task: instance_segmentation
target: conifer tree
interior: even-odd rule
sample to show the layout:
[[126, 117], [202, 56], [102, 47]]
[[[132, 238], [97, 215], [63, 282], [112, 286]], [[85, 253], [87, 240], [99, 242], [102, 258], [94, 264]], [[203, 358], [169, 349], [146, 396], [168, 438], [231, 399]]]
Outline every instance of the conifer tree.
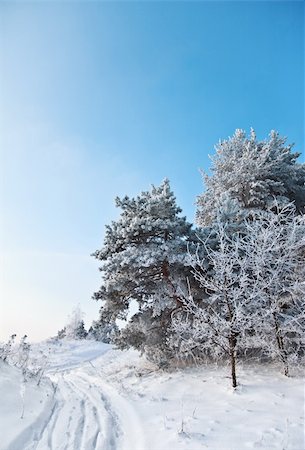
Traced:
[[73, 309], [71, 316], [69, 316], [68, 322], [64, 328], [58, 331], [57, 338], [60, 339], [84, 339], [87, 337], [87, 333], [83, 319], [84, 314], [81, 310], [79, 306]]
[[144, 352], [152, 359], [160, 361], [169, 357], [166, 343], [170, 326], [172, 311], [182, 305], [181, 297], [186, 295], [188, 281], [196, 292], [196, 284], [191, 272], [187, 246], [193, 246], [197, 239], [190, 223], [180, 216], [181, 210], [176, 204], [176, 200], [167, 179], [158, 187], [154, 187], [149, 191], [143, 192], [135, 198], [116, 199], [116, 206], [122, 210], [119, 219], [106, 228], [106, 235], [102, 249], [95, 252], [94, 256], [102, 262], [103, 283], [99, 291], [94, 294], [94, 299], [104, 301], [99, 318], [104, 322], [112, 322], [118, 319], [127, 320], [127, 326], [122, 329], [116, 342], [122, 348], [134, 347]]
[[305, 209], [305, 164], [296, 163], [300, 153], [292, 153], [292, 145], [285, 145], [286, 139], [279, 136], [277, 132], [271, 131], [268, 140], [258, 141], [252, 129], [249, 138], [243, 130], [237, 130], [231, 138], [220, 142], [216, 147], [216, 154], [212, 159], [212, 176], [204, 176], [206, 191], [198, 197], [197, 221], [200, 226], [210, 225], [215, 220], [216, 202], [224, 193], [240, 202], [242, 209], [261, 209], [265, 210], [271, 207], [275, 201], [281, 207], [291, 202], [295, 203], [297, 213], [303, 213]]
[[109, 323], [104, 323], [100, 320], [97, 320], [92, 322], [92, 324], [88, 330], [87, 339], [91, 339], [102, 342], [107, 343], [113, 343], [117, 335], [119, 330], [118, 327], [115, 322]]

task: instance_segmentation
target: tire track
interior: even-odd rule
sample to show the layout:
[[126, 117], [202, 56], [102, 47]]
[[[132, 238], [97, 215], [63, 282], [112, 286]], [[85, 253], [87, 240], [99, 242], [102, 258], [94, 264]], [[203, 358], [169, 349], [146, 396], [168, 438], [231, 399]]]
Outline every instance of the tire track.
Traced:
[[79, 441], [83, 433], [81, 421], [83, 417], [84, 407], [84, 400], [77, 395], [66, 381], [64, 372], [58, 380], [57, 389], [57, 394], [60, 398], [58, 401], [59, 406], [45, 426], [36, 445], [35, 450], [46, 450], [46, 448], [50, 450], [64, 450], [81, 449], [78, 445], [74, 447], [74, 441]]
[[[91, 363], [91, 365], [94, 370], [94, 375], [83, 368], [82, 370], [75, 374], [79, 379], [86, 386], [90, 385], [94, 387], [97, 394], [102, 401], [109, 417], [110, 433], [108, 443], [108, 447], [101, 447], [103, 448], [113, 450], [146, 450], [146, 443], [139, 418], [136, 412], [130, 403], [113, 387], [102, 379], [96, 368]], [[115, 436], [113, 436], [113, 431], [115, 432]]]
[[115, 411], [114, 411], [108, 398], [101, 392], [100, 387], [95, 384], [90, 383], [85, 379], [75, 373], [72, 377], [74, 386], [84, 395], [86, 395], [91, 405], [93, 414], [95, 414], [98, 422], [98, 432], [92, 443], [93, 447], [88, 447], [88, 450], [99, 449], [101, 448], [109, 450], [115, 450], [120, 448], [120, 440], [123, 434], [118, 416]]
[[81, 388], [77, 382], [73, 381], [71, 379], [67, 380], [74, 391], [77, 395], [81, 395], [84, 401], [85, 409], [83, 418], [84, 416], [83, 438], [77, 443], [75, 440], [75, 450], [83, 449], [94, 450], [101, 447], [97, 447], [99, 436], [102, 436], [103, 422], [105, 422], [105, 417], [103, 417], [99, 411], [100, 407], [88, 392], [88, 391]]
[[95, 367], [90, 361], [91, 369], [85, 361], [82, 366], [75, 368], [67, 368], [56, 373], [51, 370], [48, 377], [57, 385], [53, 396], [40, 416], [22, 433], [16, 438], [8, 450], [146, 450], [145, 440], [140, 421], [132, 405], [112, 386], [103, 379]]

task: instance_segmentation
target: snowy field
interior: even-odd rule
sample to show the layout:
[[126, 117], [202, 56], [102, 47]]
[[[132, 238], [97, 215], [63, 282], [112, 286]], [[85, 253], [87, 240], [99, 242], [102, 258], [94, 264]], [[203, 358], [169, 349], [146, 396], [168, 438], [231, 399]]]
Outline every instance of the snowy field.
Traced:
[[0, 413], [1, 433], [0, 450], [94, 450], [177, 450], [224, 449], [233, 450], [256, 449], [301, 450], [305, 448], [304, 441], [304, 380], [300, 377], [286, 378], [271, 367], [239, 368], [239, 386], [235, 391], [231, 388], [227, 368], [208, 367], [181, 369], [174, 372], [157, 371], [134, 351], [121, 352], [108, 345], [89, 341], [63, 342], [59, 344], [44, 343], [36, 346], [36, 351], [43, 349], [50, 353], [46, 379], [37, 387], [35, 380], [23, 383], [20, 371], [4, 364], [0, 365]]

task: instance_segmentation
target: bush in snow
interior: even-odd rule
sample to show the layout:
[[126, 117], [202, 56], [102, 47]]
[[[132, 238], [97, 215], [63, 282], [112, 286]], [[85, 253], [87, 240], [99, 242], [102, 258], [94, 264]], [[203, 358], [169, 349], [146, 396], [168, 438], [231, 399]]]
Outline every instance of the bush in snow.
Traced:
[[16, 334], [12, 334], [14, 335], [11, 335], [8, 341], [0, 346], [0, 359], [2, 359], [2, 361], [7, 362], [10, 357], [11, 357], [12, 349], [14, 345], [16, 336]]
[[27, 340], [27, 335], [25, 335], [21, 338], [19, 343], [16, 343], [16, 334], [14, 334], [9, 338], [8, 342], [1, 346], [0, 351], [0, 357], [3, 361], [9, 363], [7, 364], [13, 365], [27, 372], [27, 370], [29, 363], [30, 351], [31, 347]]
[[48, 363], [48, 355], [41, 350], [37, 355], [33, 356], [31, 353], [31, 345], [27, 341], [27, 335], [23, 336], [17, 344], [16, 341], [16, 333], [9, 338], [8, 342], [0, 347], [0, 359], [10, 365], [18, 368], [22, 371], [24, 384], [29, 378], [35, 378], [37, 381], [37, 385], [39, 385], [44, 374]]

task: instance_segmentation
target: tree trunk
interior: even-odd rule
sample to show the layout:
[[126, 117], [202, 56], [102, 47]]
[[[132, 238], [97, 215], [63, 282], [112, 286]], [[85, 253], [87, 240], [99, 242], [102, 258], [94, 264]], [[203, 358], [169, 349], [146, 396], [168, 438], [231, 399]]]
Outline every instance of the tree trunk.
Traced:
[[231, 323], [231, 327], [229, 339], [229, 349], [231, 368], [231, 372], [232, 384], [233, 388], [237, 388], [236, 371], [236, 352], [237, 336], [238, 336], [235, 332], [233, 328], [233, 317], [232, 308], [225, 292], [225, 299], [227, 307], [228, 313], [228, 318]]
[[231, 372], [232, 384], [233, 388], [236, 388], [237, 386], [236, 371], [236, 348], [235, 350], [236, 344], [236, 338], [233, 334], [230, 338], [230, 354]]
[[289, 376], [289, 368], [288, 363], [286, 350], [285, 350], [283, 337], [280, 330], [275, 312], [273, 312], [273, 316], [274, 320], [275, 328], [276, 339], [279, 351], [281, 361], [282, 361], [284, 373], [285, 376]]

